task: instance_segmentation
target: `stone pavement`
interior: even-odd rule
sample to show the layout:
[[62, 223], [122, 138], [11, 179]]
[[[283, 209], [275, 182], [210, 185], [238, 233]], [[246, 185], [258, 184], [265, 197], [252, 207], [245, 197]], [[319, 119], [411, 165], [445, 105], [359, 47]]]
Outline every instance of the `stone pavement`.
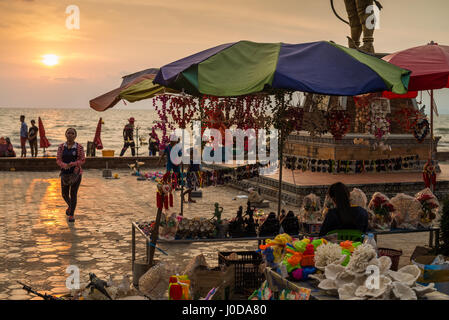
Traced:
[[[26, 293], [16, 281], [16, 279], [32, 286], [35, 290], [60, 295], [68, 293], [65, 283], [68, 276], [66, 270], [69, 265], [79, 266], [81, 282], [87, 282], [89, 273], [93, 272], [102, 279], [108, 279], [110, 275], [120, 281], [125, 274], [132, 277], [131, 262], [131, 221], [148, 221], [156, 218], [155, 197], [156, 183], [148, 181], [137, 181], [135, 177], [130, 175], [130, 170], [112, 170], [120, 176], [119, 180], [102, 178], [102, 170], [85, 170], [78, 196], [78, 204], [75, 216], [77, 221], [73, 224], [68, 224], [65, 213], [66, 205], [60, 194], [60, 180], [57, 172], [0, 172], [0, 300], [41, 299]], [[194, 256], [203, 253], [211, 266], [218, 265], [218, 251], [237, 251], [256, 250], [257, 246], [256, 240], [251, 242], [228, 242], [181, 244], [163, 244], [159, 246], [170, 255], [165, 256], [156, 251], [156, 259], [175, 262], [179, 265], [185, 265]], [[246, 199], [233, 199], [240, 192], [230, 187], [218, 186], [204, 189], [202, 198], [196, 198], [197, 203], [185, 204], [184, 217], [212, 217], [215, 201], [224, 208], [222, 218], [232, 218], [240, 205], [246, 206]], [[416, 245], [428, 245], [428, 233], [406, 235], [378, 236], [379, 246], [404, 250], [400, 265], [409, 264], [409, 258]], [[145, 254], [145, 243], [141, 234], [135, 234], [138, 245], [137, 260], [143, 259]], [[175, 192], [175, 210], [179, 212], [179, 192]], [[284, 206], [288, 210], [293, 210], [297, 213], [298, 209], [291, 206]], [[271, 203], [271, 210], [276, 211], [277, 203]]]

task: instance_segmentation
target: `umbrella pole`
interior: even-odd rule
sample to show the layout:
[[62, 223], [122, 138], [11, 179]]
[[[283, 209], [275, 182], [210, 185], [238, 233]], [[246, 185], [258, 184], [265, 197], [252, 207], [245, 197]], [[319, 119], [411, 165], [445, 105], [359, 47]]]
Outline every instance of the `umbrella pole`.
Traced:
[[[432, 88], [431, 93], [431, 102], [430, 106], [431, 122], [431, 133], [430, 152], [430, 158], [432, 166], [435, 168], [433, 165], [434, 155], [434, 92]], [[431, 184], [432, 193], [433, 192], [435, 191], [435, 185]]]
[[[184, 163], [185, 162], [181, 161], [181, 206], [181, 211], [180, 215], [183, 216], [184, 202]], [[182, 130], [182, 157], [184, 157], [184, 153], [183, 155], [184, 149], [184, 129], [186, 128], [181, 128]], [[183, 102], [182, 111], [182, 121], [184, 121], [185, 113], [185, 105]], [[183, 89], [182, 94], [184, 97], [184, 91]]]
[[278, 193], [278, 213], [277, 211], [278, 216], [280, 216], [281, 208], [281, 201], [282, 189], [282, 177], [283, 157], [283, 143], [282, 138], [283, 140], [282, 133], [282, 129], [281, 131], [280, 144], [279, 149], [280, 155], [279, 166], [279, 174]]

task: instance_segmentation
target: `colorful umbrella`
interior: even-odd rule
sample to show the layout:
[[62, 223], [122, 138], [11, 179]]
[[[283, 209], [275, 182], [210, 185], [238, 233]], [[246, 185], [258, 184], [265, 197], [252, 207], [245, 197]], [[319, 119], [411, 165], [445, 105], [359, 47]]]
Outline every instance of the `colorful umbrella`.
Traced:
[[[124, 76], [120, 87], [108, 92], [89, 101], [90, 107], [97, 111], [104, 111], [116, 105], [122, 98], [120, 95], [121, 92], [126, 89], [145, 80], [153, 80], [155, 76], [159, 69], [151, 68], [130, 75]], [[154, 86], [152, 83], [152, 86], [160, 88], [160, 86]]]
[[45, 148], [47, 148], [52, 145], [50, 143], [48, 140], [45, 135], [45, 130], [43, 124], [43, 123], [40, 117], [38, 117], [38, 126], [40, 141], [40, 148], [43, 148], [45, 154]]
[[164, 66], [159, 71], [153, 82], [177, 90], [183, 89], [188, 93], [196, 95], [203, 94], [218, 96], [239, 96], [259, 92], [269, 88], [316, 93], [320, 94], [350, 96], [373, 92], [390, 91], [397, 94], [406, 94], [410, 71], [399, 68], [376, 57], [326, 41], [301, 44], [267, 43], [258, 43], [247, 41], [241, 41], [234, 43], [224, 44], [192, 55]]
[[434, 141], [433, 124], [434, 104], [433, 89], [449, 88], [449, 46], [439, 45], [433, 41], [427, 45], [415, 47], [397, 52], [383, 57], [384, 60], [398, 66], [412, 71], [410, 78], [409, 89], [414, 91], [431, 90], [430, 94], [431, 100], [430, 105], [431, 125], [430, 163], [433, 159], [434, 155]]
[[95, 136], [93, 142], [97, 150], [102, 150], [103, 148], [102, 142], [101, 139], [101, 127], [104, 122], [103, 123], [102, 118], [100, 118], [98, 123], [97, 126]]

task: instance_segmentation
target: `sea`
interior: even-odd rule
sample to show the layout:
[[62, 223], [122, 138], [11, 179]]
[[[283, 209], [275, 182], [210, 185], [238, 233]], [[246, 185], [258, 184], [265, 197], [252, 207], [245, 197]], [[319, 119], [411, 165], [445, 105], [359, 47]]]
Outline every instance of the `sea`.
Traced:
[[[20, 115], [25, 115], [25, 121], [30, 128], [30, 122], [33, 118], [38, 126], [38, 117], [41, 117], [45, 129], [46, 137], [52, 145], [46, 150], [50, 156], [55, 156], [59, 144], [65, 141], [65, 132], [68, 127], [72, 127], [76, 129], [78, 134], [77, 141], [86, 147], [88, 141], [93, 141], [97, 125], [100, 118], [102, 118], [103, 122], [101, 134], [101, 138], [104, 148], [108, 150], [114, 150], [116, 155], [118, 155], [123, 146], [123, 139], [122, 132], [130, 117], [135, 117], [135, 127], [139, 129], [138, 134], [146, 143], [155, 121], [159, 119], [157, 112], [153, 109], [110, 109], [103, 112], [98, 112], [89, 108], [80, 109], [56, 108], [49, 109], [41, 108], [0, 108], [0, 137], [9, 137], [17, 153], [20, 155]], [[434, 116], [434, 132], [435, 136], [441, 136], [438, 146], [438, 151], [449, 151], [449, 115]], [[140, 145], [139, 154], [143, 156], [148, 155], [148, 145]], [[27, 144], [27, 155], [30, 155], [30, 150]], [[38, 155], [42, 156], [42, 149], [39, 149]], [[131, 155], [130, 148], [125, 155]], [[97, 156], [100, 155], [99, 152], [97, 149]]]

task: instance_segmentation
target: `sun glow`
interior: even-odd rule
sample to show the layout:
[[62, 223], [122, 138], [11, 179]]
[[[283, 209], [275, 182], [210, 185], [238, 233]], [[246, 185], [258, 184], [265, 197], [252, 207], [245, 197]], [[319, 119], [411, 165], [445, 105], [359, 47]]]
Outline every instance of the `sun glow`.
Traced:
[[41, 62], [45, 65], [48, 66], [54, 66], [58, 64], [59, 62], [59, 58], [57, 55], [51, 54], [45, 54], [47, 55], [43, 55], [42, 58]]

